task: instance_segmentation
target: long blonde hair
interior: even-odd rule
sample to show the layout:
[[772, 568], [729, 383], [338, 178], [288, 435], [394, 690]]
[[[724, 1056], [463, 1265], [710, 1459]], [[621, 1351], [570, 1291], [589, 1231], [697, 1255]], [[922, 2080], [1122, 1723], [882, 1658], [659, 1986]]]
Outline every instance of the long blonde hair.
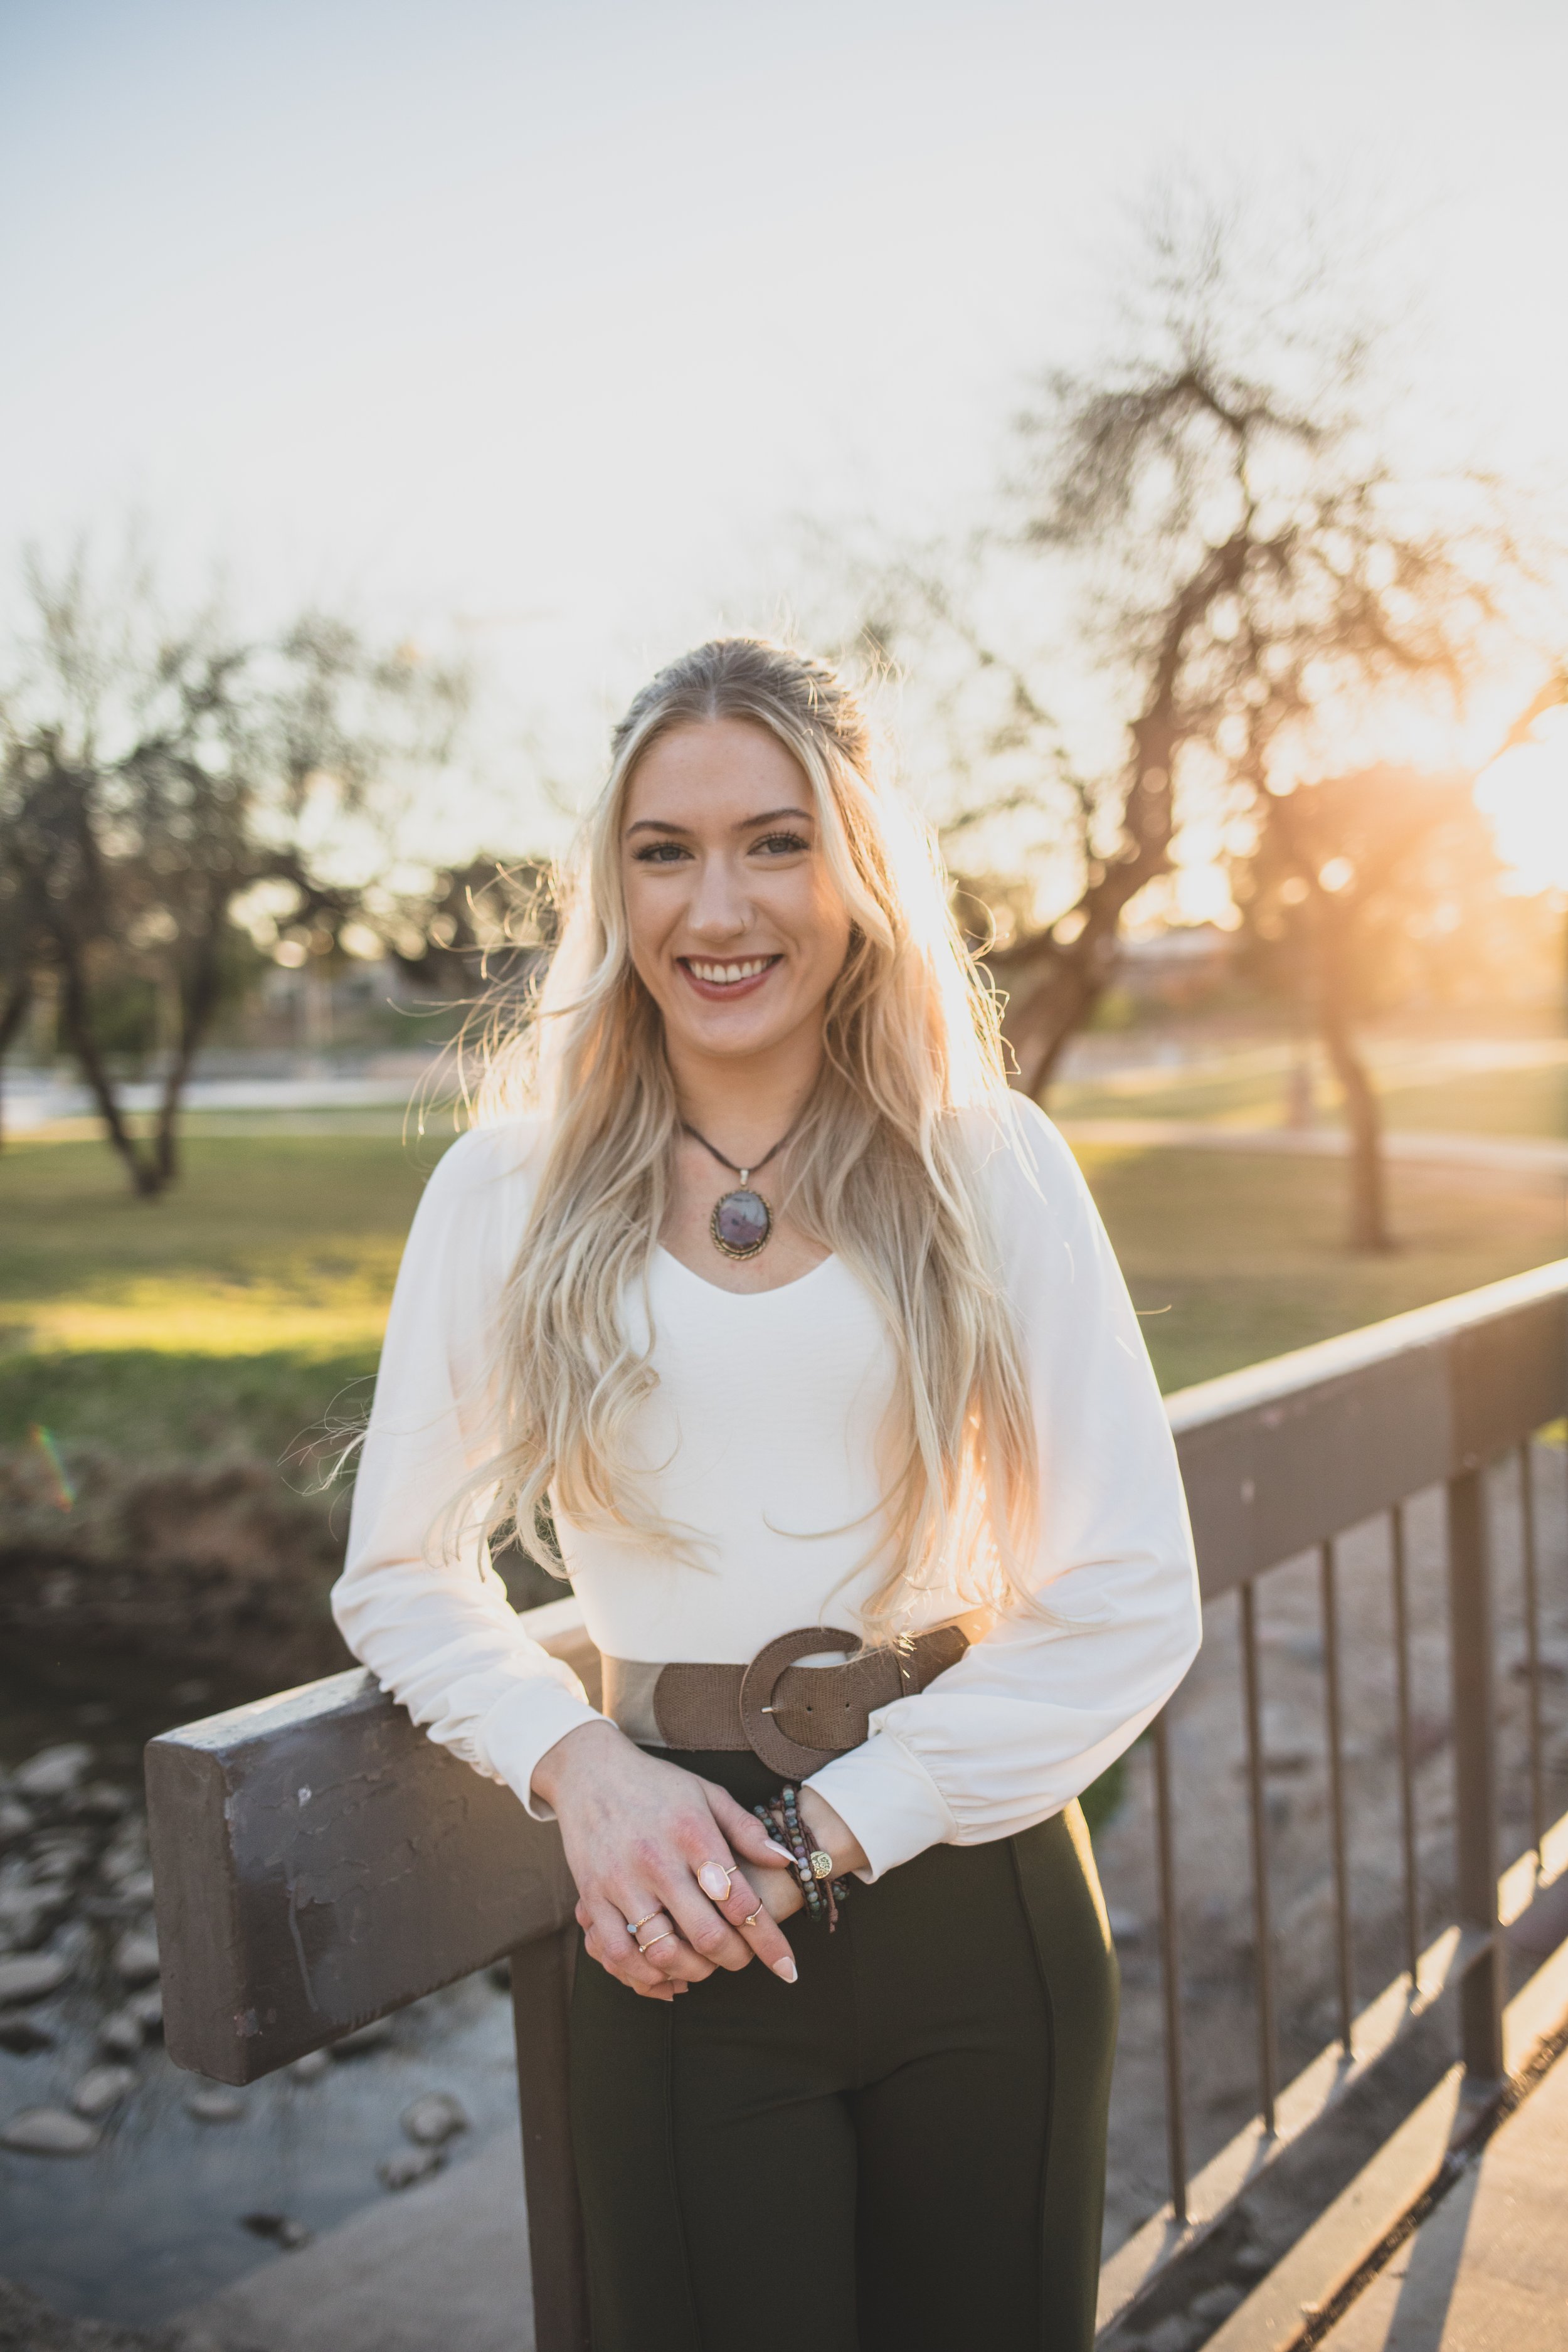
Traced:
[[814, 795], [821, 845], [852, 923], [849, 953], [826, 1003], [824, 1074], [787, 1150], [780, 1192], [795, 1222], [857, 1274], [881, 1311], [898, 1368], [886, 1439], [882, 1522], [866, 1559], [885, 1553], [888, 1572], [860, 1613], [868, 1635], [897, 1638], [926, 1588], [956, 1578], [967, 1601], [1005, 1602], [1032, 1524], [1030, 1413], [1017, 1339], [984, 1212], [978, 1163], [1010, 1131], [996, 1002], [957, 934], [930, 829], [875, 771], [868, 725], [850, 688], [825, 663], [771, 642], [735, 636], [705, 644], [662, 669], [637, 696], [614, 735], [612, 766], [567, 876], [559, 940], [529, 1017], [493, 1058], [476, 1106], [481, 1120], [526, 1104], [545, 1115], [546, 1150], [526, 1232], [502, 1300], [495, 1498], [486, 1527], [559, 1573], [547, 1495], [576, 1523], [628, 1530], [656, 1551], [691, 1557], [689, 1536], [660, 1519], [630, 1458], [629, 1424], [658, 1382], [648, 1354], [628, 1337], [623, 1307], [628, 1285], [642, 1284], [669, 1203], [678, 1112], [658, 1012], [631, 964], [621, 880], [621, 838], [628, 784], [652, 742], [676, 728], [731, 718], [767, 729], [797, 762]]

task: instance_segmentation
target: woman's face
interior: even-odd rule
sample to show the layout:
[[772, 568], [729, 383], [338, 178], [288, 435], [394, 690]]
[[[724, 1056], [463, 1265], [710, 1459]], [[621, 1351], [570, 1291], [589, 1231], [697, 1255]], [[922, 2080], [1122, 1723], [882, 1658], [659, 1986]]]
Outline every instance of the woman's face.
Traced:
[[737, 1060], [767, 1055], [812, 1028], [820, 1033], [826, 998], [847, 957], [851, 923], [822, 851], [810, 786], [795, 759], [765, 727], [729, 718], [683, 725], [658, 739], [637, 767], [627, 793], [622, 835], [623, 884], [634, 967], [663, 1014], [670, 1051]]

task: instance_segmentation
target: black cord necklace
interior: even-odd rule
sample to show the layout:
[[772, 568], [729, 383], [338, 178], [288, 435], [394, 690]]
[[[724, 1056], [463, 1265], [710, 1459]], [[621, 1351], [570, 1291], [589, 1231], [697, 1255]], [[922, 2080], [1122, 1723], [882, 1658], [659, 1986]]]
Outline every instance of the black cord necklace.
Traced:
[[746, 1260], [754, 1257], [764, 1248], [772, 1235], [773, 1219], [769, 1203], [749, 1185], [752, 1173], [770, 1162], [791, 1139], [799, 1124], [798, 1118], [785, 1135], [757, 1160], [745, 1167], [737, 1166], [685, 1120], [681, 1121], [683, 1132], [703, 1146], [717, 1161], [740, 1178], [740, 1186], [722, 1194], [714, 1206], [710, 1222], [710, 1235], [716, 1247], [731, 1259]]

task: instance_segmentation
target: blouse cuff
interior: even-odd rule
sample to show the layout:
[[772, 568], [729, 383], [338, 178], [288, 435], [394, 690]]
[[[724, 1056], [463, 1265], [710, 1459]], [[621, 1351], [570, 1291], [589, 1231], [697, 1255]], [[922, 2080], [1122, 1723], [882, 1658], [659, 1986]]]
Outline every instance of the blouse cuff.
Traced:
[[855, 1874], [868, 1884], [936, 1843], [952, 1842], [957, 1827], [943, 1798], [925, 1769], [892, 1733], [880, 1728], [860, 1746], [834, 1759], [805, 1780], [838, 1813], [866, 1853], [868, 1866]]
[[565, 1736], [587, 1724], [607, 1720], [584, 1698], [550, 1679], [531, 1678], [495, 1706], [484, 1721], [480, 1742], [491, 1770], [513, 1790], [533, 1820], [548, 1822], [556, 1819], [552, 1808], [531, 1789], [532, 1773], [545, 1753]]

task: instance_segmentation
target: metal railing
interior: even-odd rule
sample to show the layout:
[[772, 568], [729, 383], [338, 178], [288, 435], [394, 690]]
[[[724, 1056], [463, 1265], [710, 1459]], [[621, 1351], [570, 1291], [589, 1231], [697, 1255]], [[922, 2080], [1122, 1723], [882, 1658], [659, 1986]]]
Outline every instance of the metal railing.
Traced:
[[[1342, 2059], [1386, 2048], [1415, 2009], [1392, 1988], [1355, 2015], [1340, 1595], [1341, 1539], [1381, 1514], [1388, 1521], [1405, 1966], [1411, 1991], [1442, 1975], [1457, 1986], [1460, 2055], [1475, 2080], [1501, 2074], [1505, 1966], [1499, 1907], [1500, 1802], [1489, 1467], [1510, 1454], [1520, 1465], [1531, 1826], [1537, 1874], [1561, 1825], [1546, 1824], [1539, 1560], [1531, 1439], [1568, 1410], [1568, 1259], [1550, 1266], [1182, 1392], [1168, 1403], [1194, 1526], [1207, 1622], [1234, 1595], [1238, 1622], [1259, 2100], [1256, 2122], [1192, 2179], [1184, 2059], [1176, 1779], [1167, 1716], [1151, 1733], [1170, 2202], [1107, 2265], [1101, 2320], [1123, 2314], [1176, 2248], [1216, 2218], [1269, 2153], [1321, 2115], [1346, 2080], [1346, 2066], [1309, 2069], [1282, 2091], [1258, 1615], [1259, 1579], [1315, 1551], [1322, 1637], [1333, 1930], [1332, 1985]], [[354, 1671], [165, 1735], [148, 1747], [148, 1790], [168, 2046], [178, 2063], [235, 2084], [249, 2082], [440, 1986], [510, 1954], [539, 2352], [588, 2345], [585, 2284], [567, 2122], [566, 2006], [574, 1947], [573, 1893], [556, 1833], [421, 1735], [363, 1673]], [[1421, 1951], [1405, 1507], [1415, 1495], [1445, 1488], [1455, 1804], [1455, 1918], [1438, 1945]], [[533, 1629], [595, 1688], [598, 1663], [571, 1600], [531, 1613]]]

